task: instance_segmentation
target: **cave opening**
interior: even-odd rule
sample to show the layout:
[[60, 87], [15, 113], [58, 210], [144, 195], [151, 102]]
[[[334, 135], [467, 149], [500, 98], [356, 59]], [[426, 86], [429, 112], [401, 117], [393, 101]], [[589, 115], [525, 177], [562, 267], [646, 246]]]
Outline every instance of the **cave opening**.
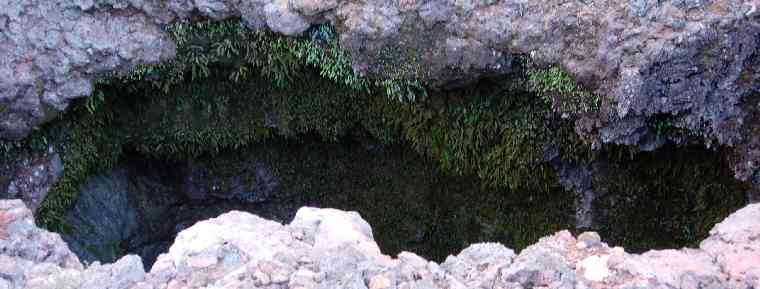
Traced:
[[[373, 226], [375, 239], [386, 255], [408, 250], [438, 262], [474, 242], [496, 241], [519, 250], [558, 230], [597, 230], [606, 242], [635, 251], [696, 245], [713, 225], [746, 203], [747, 184], [736, 181], [724, 159], [725, 153], [696, 144], [666, 145], [650, 153], [613, 145], [595, 151], [577, 135], [573, 124], [562, 115], [588, 113], [599, 106], [596, 96], [580, 89], [556, 68], [534, 71], [515, 62], [513, 74], [486, 78], [467, 86], [440, 91], [426, 90], [419, 83], [401, 80], [372, 84], [354, 77], [346, 55], [334, 51], [330, 31], [316, 28], [309, 39], [285, 39], [261, 32], [242, 31], [236, 22], [211, 26], [215, 32], [207, 35], [208, 26], [188, 26], [180, 35], [188, 45], [179, 47], [177, 60], [154, 67], [139, 67], [129, 74], [99, 84], [95, 94], [78, 102], [64, 116], [34, 134], [28, 142], [54, 143], [67, 170], [36, 216], [42, 225], [59, 232], [84, 262], [110, 262], [127, 253], [142, 255], [146, 268], [169, 246], [178, 232], [197, 222], [233, 209], [246, 211], [287, 224], [300, 206], [330, 207], [357, 211]], [[584, 195], [591, 218], [579, 223], [579, 195]], [[673, 129], [667, 118], [653, 123], [654, 131]], [[213, 45], [232, 38], [232, 49]], [[550, 93], [560, 93], [565, 101], [557, 103]], [[255, 51], [249, 55], [234, 55], [241, 51]]]
[[641, 252], [652, 249], [695, 247], [711, 227], [746, 202], [742, 184], [732, 180], [728, 168], [714, 165], [720, 154], [699, 147], [665, 148], [661, 152], [641, 154], [628, 162], [607, 162], [603, 166], [605, 177], [593, 181], [598, 192], [594, 201], [594, 221], [591, 227], [578, 229], [575, 211], [576, 193], [555, 185], [544, 191], [516, 191], [485, 186], [476, 176], [455, 176], [445, 172], [434, 162], [403, 144], [384, 144], [353, 136], [337, 142], [324, 142], [316, 135], [295, 140], [276, 140], [198, 157], [192, 160], [157, 159], [134, 151], [127, 151], [114, 169], [93, 175], [80, 187], [78, 201], [66, 216], [67, 231], [62, 236], [83, 261], [111, 262], [126, 254], [139, 254], [148, 269], [158, 255], [167, 251], [177, 233], [198, 221], [209, 219], [231, 210], [245, 211], [286, 224], [290, 221], [301, 206], [326, 207], [359, 212], [372, 226], [375, 239], [384, 253], [394, 255], [402, 251], [410, 251], [438, 262], [475, 242], [499, 242], [517, 251], [558, 230], [569, 230], [575, 234], [591, 230], [600, 232], [604, 241], [614, 246], [624, 246], [628, 252]]

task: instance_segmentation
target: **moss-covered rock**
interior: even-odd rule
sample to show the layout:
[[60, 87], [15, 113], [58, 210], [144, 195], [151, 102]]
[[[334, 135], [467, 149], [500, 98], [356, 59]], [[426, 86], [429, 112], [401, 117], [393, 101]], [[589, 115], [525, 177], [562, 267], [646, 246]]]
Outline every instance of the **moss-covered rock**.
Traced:
[[749, 189], [748, 184], [740, 182], [734, 179], [724, 153], [705, 149], [699, 146], [680, 148], [670, 146], [655, 152], [647, 152], [631, 155], [626, 153], [617, 156], [612, 152], [607, 154], [611, 159], [600, 173], [594, 177], [594, 185], [598, 195], [594, 203], [594, 209], [601, 215], [596, 218], [600, 224], [599, 231], [609, 242], [635, 252], [650, 249], [670, 248], [676, 246], [685, 246], [696, 247], [708, 234], [713, 225], [747, 203], [744, 192]]
[[[452, 90], [428, 91], [413, 80], [372, 81], [356, 76], [350, 68], [350, 59], [339, 48], [331, 30], [324, 25], [316, 28], [305, 38], [285, 38], [241, 28], [236, 22], [204, 22], [197, 24], [177, 24], [170, 29], [179, 46], [177, 59], [160, 65], [138, 67], [130, 73], [112, 76], [99, 84], [95, 94], [79, 103], [58, 121], [48, 125], [22, 143], [0, 142], [10, 160], [17, 149], [37, 149], [36, 143], [52, 143], [58, 147], [66, 169], [62, 178], [50, 193], [37, 217], [41, 225], [60, 231], [65, 227], [60, 217], [75, 200], [77, 188], [86, 176], [114, 165], [124, 150], [134, 150], [154, 158], [186, 161], [283, 139], [298, 140], [308, 135], [317, 135], [322, 141], [337, 142], [356, 135], [388, 144], [403, 144], [438, 164], [438, 168], [454, 179], [438, 180], [447, 186], [427, 194], [434, 203], [440, 194], [442, 204], [423, 212], [432, 221], [444, 214], [454, 216], [441, 223], [430, 221], [431, 230], [464, 236], [442, 241], [441, 248], [482, 238], [495, 238], [518, 248], [536, 240], [530, 239], [569, 226], [573, 195], [558, 188], [550, 161], [579, 162], [601, 157], [616, 160], [604, 152], [593, 151], [577, 135], [573, 124], [562, 118], [562, 113], [589, 113], [595, 110], [597, 99], [572, 82], [568, 75], [554, 68], [485, 79], [474, 85]], [[640, 184], [615, 187], [611, 191], [652, 187], [651, 178], [625, 179]], [[377, 213], [383, 208], [371, 207], [367, 214], [387, 219], [375, 224], [391, 224], [403, 221]], [[554, 100], [564, 96], [581, 101], [559, 106]], [[682, 194], [687, 183], [678, 183], [665, 191]], [[665, 157], [662, 165], [677, 169], [685, 160], [672, 164]], [[724, 193], [735, 194], [741, 188], [730, 185]], [[393, 178], [397, 172], [378, 172], [384, 178]], [[637, 220], [636, 215], [621, 215], [626, 221]], [[630, 160], [621, 160], [615, 165], [626, 167]], [[697, 175], [682, 178], [711, 179]], [[408, 202], [408, 197], [399, 197], [397, 202]], [[643, 194], [645, 189], [631, 193]]]

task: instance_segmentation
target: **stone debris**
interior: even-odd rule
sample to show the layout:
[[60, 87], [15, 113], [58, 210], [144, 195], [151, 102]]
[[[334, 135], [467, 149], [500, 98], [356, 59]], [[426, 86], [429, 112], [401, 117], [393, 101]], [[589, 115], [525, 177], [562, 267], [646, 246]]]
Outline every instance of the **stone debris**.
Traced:
[[714, 228], [698, 249], [656, 250], [640, 254], [629, 254], [619, 247], [610, 248], [593, 232], [583, 233], [576, 238], [566, 230], [546, 237], [517, 254], [497, 243], [473, 244], [455, 256], [450, 256], [440, 265], [409, 252], [403, 252], [394, 258], [382, 254], [373, 240], [371, 227], [356, 213], [331, 209], [301, 208], [291, 224], [284, 225], [243, 212], [233, 211], [196, 224], [180, 233], [167, 253], [161, 255], [147, 274], [139, 257], [130, 254], [111, 264], [92, 264], [84, 267], [57, 234], [47, 232], [34, 226], [31, 213], [20, 200], [2, 200], [0, 204], [0, 288], [95, 288], [174, 289], [193, 288], [216, 289], [249, 288], [357, 288], [372, 289], [395, 288], [451, 289], [480, 288], [524, 289], [529, 288], [723, 288], [750, 289], [760, 285], [760, 204], [749, 205], [730, 216]]

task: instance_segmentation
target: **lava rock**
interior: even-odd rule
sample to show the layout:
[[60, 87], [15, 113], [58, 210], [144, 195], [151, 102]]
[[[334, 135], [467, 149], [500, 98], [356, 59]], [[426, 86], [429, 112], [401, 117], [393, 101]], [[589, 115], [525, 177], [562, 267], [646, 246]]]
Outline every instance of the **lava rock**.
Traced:
[[127, 253], [136, 253], [144, 257], [147, 264], [152, 264], [157, 256], [168, 249], [171, 241], [165, 238], [175, 235], [173, 218], [177, 211], [171, 209], [179, 205], [180, 199], [174, 191], [156, 179], [164, 176], [158, 174], [154, 177], [132, 175], [130, 171], [124, 168], [119, 168], [88, 178], [79, 189], [77, 201], [64, 217], [69, 228], [62, 236], [83, 262], [92, 263], [96, 261], [105, 262], [113, 262]]
[[51, 188], [58, 180], [61, 176], [64, 168], [60, 156], [55, 152], [52, 146], [47, 151], [34, 153], [25, 153], [16, 160], [6, 165], [0, 165], [1, 170], [0, 173], [0, 199], [21, 199], [35, 213]]
[[137, 212], [130, 206], [128, 198], [128, 179], [126, 170], [118, 170], [89, 177], [80, 188], [76, 203], [65, 215], [66, 223], [70, 228], [63, 236], [73, 251], [77, 252], [83, 262], [90, 263], [97, 261], [114, 262], [122, 255], [123, 241], [128, 239], [139, 230]]
[[49, 263], [64, 268], [81, 269], [82, 267], [77, 256], [71, 252], [58, 234], [48, 232], [35, 226], [33, 217], [31, 211], [19, 200], [0, 200], [0, 253], [5, 257], [15, 258], [35, 263]]
[[223, 200], [232, 200], [249, 203], [259, 203], [267, 201], [276, 193], [279, 185], [279, 181], [269, 168], [260, 163], [244, 164], [238, 169], [227, 168], [220, 170], [212, 166], [200, 164], [188, 163], [182, 178], [182, 191], [185, 196], [192, 201], [198, 202], [207, 201], [212, 199]]
[[[35, 227], [29, 210], [18, 200], [0, 200], [0, 286], [7, 288], [247, 288], [507, 288], [752, 288], [759, 286], [760, 262], [758, 256], [760, 204], [749, 205], [724, 220], [711, 231], [711, 236], [701, 244], [700, 249], [656, 250], [641, 254], [628, 254], [620, 247], [610, 248], [593, 233], [584, 233], [578, 240], [565, 230], [544, 238], [518, 254], [498, 244], [474, 244], [440, 265], [408, 252], [402, 252], [394, 259], [368, 247], [375, 247], [368, 224], [356, 213], [329, 209], [302, 208], [290, 225], [284, 225], [243, 212], [233, 211], [196, 224], [180, 233], [167, 253], [161, 255], [148, 273], [143, 272], [140, 257], [125, 256], [113, 264], [93, 264], [85, 269], [58, 236]], [[594, 246], [577, 246], [592, 240]]]
[[159, 26], [200, 14], [213, 19], [240, 17], [250, 28], [266, 28], [287, 35], [300, 35], [311, 25], [329, 22], [338, 28], [341, 46], [350, 53], [355, 73], [376, 78], [419, 78], [430, 87], [438, 88], [470, 82], [485, 76], [510, 72], [516, 56], [528, 56], [538, 65], [559, 65], [600, 96], [601, 109], [589, 129], [597, 142], [636, 145], [651, 149], [653, 140], [644, 120], [655, 114], [671, 114], [677, 127], [700, 133], [709, 141], [732, 145], [742, 142], [741, 130], [747, 116], [741, 103], [759, 91], [760, 67], [760, 18], [756, 1], [634, 1], [622, 0], [595, 2], [583, 1], [445, 1], [323, 1], [317, 4], [306, 1], [274, 0], [241, 1], [233, 0], [199, 1], [120, 1], [35, 1], [4, 1], [0, 7], [0, 102], [4, 112], [0, 117], [0, 133], [3, 137], [18, 138], [66, 107], [71, 99], [87, 95], [92, 91], [91, 80], [104, 72], [125, 70], [139, 63], [154, 63], [174, 57], [175, 47]]

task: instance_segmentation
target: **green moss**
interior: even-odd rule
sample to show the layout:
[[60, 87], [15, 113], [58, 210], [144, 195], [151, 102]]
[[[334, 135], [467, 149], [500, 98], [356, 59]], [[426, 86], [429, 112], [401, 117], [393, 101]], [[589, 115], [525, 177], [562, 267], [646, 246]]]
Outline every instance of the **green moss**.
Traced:
[[258, 75], [264, 76], [278, 87], [301, 84], [297, 76], [306, 70], [315, 68], [320, 76], [348, 88], [358, 91], [369, 91], [372, 87], [370, 81], [354, 74], [349, 54], [340, 48], [332, 28], [326, 25], [317, 26], [310, 31], [308, 38], [286, 38], [261, 30], [250, 30], [233, 20], [218, 22], [208, 21], [189, 24], [180, 22], [169, 27], [169, 31], [178, 46], [177, 56], [174, 60], [158, 65], [140, 66], [128, 73], [115, 76], [118, 81], [126, 83], [148, 79], [152, 86], [158, 88], [167, 94], [174, 87], [189, 80], [196, 81], [211, 78], [226, 78], [237, 83], [242, 83]]
[[545, 163], [545, 154], [554, 148], [565, 158], [571, 159], [584, 158], [590, 153], [588, 146], [582, 144], [573, 131], [570, 123], [557, 119], [547, 118], [548, 105], [523, 88], [521, 80], [513, 76], [486, 80], [466, 88], [434, 95], [430, 101], [407, 105], [391, 102], [371, 106], [376, 119], [382, 119], [384, 123], [365, 126], [380, 139], [392, 134], [388, 129], [394, 132], [420, 152], [439, 161], [444, 170], [457, 175], [478, 175], [486, 184], [497, 187], [505, 186], [515, 189], [526, 186], [541, 187], [553, 178], [552, 171]]
[[529, 85], [530, 89], [552, 106], [553, 111], [559, 113], [578, 114], [598, 111], [601, 104], [601, 100], [599, 96], [591, 92], [579, 85], [573, 77], [559, 67], [554, 66], [549, 68], [537, 68], [531, 67], [528, 71]]
[[374, 84], [379, 87], [388, 97], [402, 102], [407, 101], [414, 102], [427, 96], [427, 93], [420, 80], [424, 78], [424, 70], [419, 63], [418, 52], [411, 48], [402, 46], [395, 44], [389, 44], [378, 51], [374, 58], [375, 58], [377, 68], [374, 74], [375, 79]]
[[63, 174], [59, 180], [52, 188], [36, 213], [37, 224], [55, 231], [61, 231], [65, 229], [63, 219], [66, 210], [73, 204], [76, 199], [79, 184], [92, 173], [112, 167], [118, 159], [121, 153], [121, 138], [116, 130], [111, 129], [107, 110], [93, 115], [86, 111], [82, 105], [77, 105], [62, 120], [47, 126], [37, 134], [31, 137], [31, 141], [42, 140], [56, 145], [56, 151], [60, 152], [64, 168]]
[[[398, 101], [388, 95], [400, 94], [418, 94], [425, 89], [417, 86], [416, 91], [403, 91], [415, 85], [403, 84], [400, 91], [382, 91], [349, 73], [349, 60], [336, 47], [328, 31], [323, 28], [314, 32], [311, 39], [272, 38], [270, 34], [241, 30], [229, 22], [173, 27], [179, 47], [177, 61], [152, 67], [141, 67], [130, 73], [100, 83], [92, 96], [84, 100], [58, 124], [47, 129], [45, 134], [62, 131], [53, 143], [60, 143], [66, 169], [64, 176], [44, 202], [39, 217], [40, 223], [49, 228], [62, 226], [63, 211], [75, 201], [77, 186], [91, 171], [110, 167], [125, 147], [159, 158], [186, 159], [227, 149], [235, 149], [277, 137], [295, 138], [305, 134], [317, 133], [324, 139], [335, 141], [353, 130], [365, 131], [386, 142], [407, 142], [420, 152], [438, 161], [444, 170], [457, 175], [477, 175], [490, 186], [515, 188], [545, 186], [553, 176], [541, 159], [547, 144], [560, 140], [545, 118], [546, 104], [523, 89], [522, 82], [505, 78], [489, 80], [474, 86], [441, 95], [413, 104]], [[238, 74], [242, 67], [248, 68], [249, 74]]]
[[[308, 38], [285, 38], [241, 28], [236, 22], [205, 22], [198, 24], [178, 24], [170, 29], [179, 46], [177, 60], [155, 66], [145, 66], [100, 82], [94, 95], [78, 103], [55, 124], [48, 125], [22, 144], [2, 142], [0, 147], [10, 159], [21, 148], [45, 149], [48, 142], [56, 145], [64, 158], [65, 174], [48, 195], [37, 216], [39, 224], [57, 231], [64, 230], [63, 214], [76, 199], [77, 186], [91, 173], [111, 167], [124, 150], [134, 150], [159, 159], [197, 160], [200, 156], [214, 158], [224, 151], [245, 149], [260, 143], [287, 140], [302, 140], [304, 136], [317, 135], [322, 141], [336, 142], [353, 135], [377, 139], [386, 144], [404, 144], [436, 163], [435, 169], [456, 177], [445, 179], [437, 173], [423, 174], [413, 165], [392, 173], [382, 171], [354, 177], [354, 181], [368, 182], [373, 196], [392, 191], [384, 183], [408, 194], [425, 191], [425, 202], [433, 207], [415, 206], [391, 214], [371, 198], [359, 203], [372, 223], [379, 228], [402, 228], [412, 235], [417, 226], [402, 224], [410, 216], [431, 220], [423, 226], [427, 231], [458, 237], [435, 239], [442, 251], [428, 253], [433, 256], [449, 253], [451, 248], [475, 241], [498, 240], [517, 248], [536, 241], [538, 237], [571, 225], [573, 195], [557, 188], [553, 170], [546, 164], [548, 152], [556, 151], [564, 161], [577, 162], [598, 158], [601, 152], [593, 152], [575, 134], [572, 123], [555, 117], [555, 112], [582, 113], [597, 110], [599, 100], [576, 85], [567, 74], [556, 68], [533, 70], [527, 75], [512, 75], [488, 80], [457, 90], [429, 92], [416, 80], [392, 77], [381, 81], [371, 81], [353, 74], [348, 55], [340, 49], [331, 30], [324, 26], [314, 29]], [[294, 183], [294, 190], [323, 196], [330, 193], [328, 182], [341, 182], [340, 178], [322, 178], [320, 184]], [[278, 172], [281, 176], [290, 171], [323, 169], [315, 160], [293, 158], [297, 163]], [[426, 181], [414, 186], [393, 181], [399, 172]], [[631, 184], [611, 189], [652, 188], [645, 176]], [[398, 240], [385, 240], [385, 245], [403, 248], [409, 245]], [[568, 106], [556, 106], [558, 97], [576, 101]], [[397, 202], [417, 202], [416, 197], [399, 198]], [[633, 215], [620, 214], [625, 222], [636, 220]], [[611, 236], [631, 236], [619, 231], [608, 231]], [[333, 198], [362, 198], [351, 194]], [[735, 193], [737, 188], [731, 186], [725, 193]], [[419, 186], [438, 183], [433, 189]]]
[[87, 245], [85, 248], [85, 250], [89, 253], [94, 256], [101, 256], [99, 250], [93, 245]]
[[350, 57], [347, 52], [341, 49], [332, 29], [326, 25], [320, 25], [312, 31], [310, 41], [300, 41], [294, 45], [291, 51], [298, 59], [304, 59], [306, 64], [318, 69], [320, 76], [357, 91], [369, 91], [370, 87], [369, 81], [354, 74]]
[[708, 124], [704, 123], [699, 127], [693, 127], [685, 128], [686, 126], [683, 120], [673, 115], [662, 113], [651, 115], [647, 120], [647, 126], [650, 132], [654, 133], [656, 136], [668, 139], [675, 139], [678, 143], [685, 144], [695, 144], [704, 143], [709, 137], [707, 133], [708, 129]]
[[124, 249], [120, 247], [120, 241], [108, 240], [105, 245], [108, 250], [109, 250], [108, 255], [111, 256], [122, 256], [126, 255], [126, 253]]
[[250, 167], [254, 164], [268, 168], [278, 181], [276, 200], [250, 206], [262, 212], [273, 211], [268, 208], [281, 208], [282, 204], [304, 204], [358, 211], [373, 227], [374, 236], [386, 254], [394, 254], [403, 251], [412, 251], [440, 262], [450, 253], [459, 251], [471, 243], [482, 241], [499, 241], [511, 247], [520, 249], [561, 228], [566, 228], [572, 224], [572, 195], [554, 187], [549, 190], [522, 191], [518, 194], [506, 188], [481, 187], [479, 178], [472, 176], [451, 176], [442, 171], [437, 163], [420, 155], [406, 145], [382, 145], [364, 136], [350, 136], [333, 143], [326, 143], [317, 137], [303, 137], [297, 140], [274, 139], [260, 144], [254, 144], [238, 150], [200, 156], [193, 163], [209, 170], [203, 174], [210, 180], [220, 180], [225, 178], [255, 176]]
[[607, 193], [593, 203], [598, 212], [605, 212], [602, 217], [605, 221], [600, 229], [602, 235], [613, 244], [623, 246], [629, 250], [638, 252], [647, 249], [671, 248], [685, 245], [695, 247], [708, 235], [709, 231], [715, 224], [746, 203], [744, 192], [748, 189], [746, 185], [734, 179], [727, 164], [719, 152], [709, 151], [699, 147], [678, 148], [666, 147], [652, 153], [641, 153], [632, 158], [627, 158], [611, 163], [604, 175], [597, 180], [598, 190]]

